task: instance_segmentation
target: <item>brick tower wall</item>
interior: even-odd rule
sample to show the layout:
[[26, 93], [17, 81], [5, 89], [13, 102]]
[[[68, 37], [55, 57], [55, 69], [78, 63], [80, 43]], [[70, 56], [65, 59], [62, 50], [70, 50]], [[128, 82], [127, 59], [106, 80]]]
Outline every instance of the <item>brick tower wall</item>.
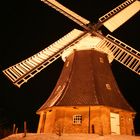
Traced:
[[[40, 119], [38, 129], [38, 133], [42, 133], [40, 132], [47, 133], [55, 133], [61, 135], [59, 134], [66, 133], [93, 133], [101, 135], [106, 135], [111, 134], [110, 117], [110, 112], [114, 112], [119, 114], [120, 118], [120, 134], [125, 134], [132, 135], [134, 131], [133, 120], [133, 113], [124, 110], [113, 108], [102, 106], [86, 106], [84, 107], [53, 107], [49, 110], [47, 110], [40, 114]], [[81, 115], [82, 117], [82, 122], [79, 124], [74, 124], [73, 120], [73, 116], [75, 115]], [[44, 116], [46, 117], [41, 117]]]

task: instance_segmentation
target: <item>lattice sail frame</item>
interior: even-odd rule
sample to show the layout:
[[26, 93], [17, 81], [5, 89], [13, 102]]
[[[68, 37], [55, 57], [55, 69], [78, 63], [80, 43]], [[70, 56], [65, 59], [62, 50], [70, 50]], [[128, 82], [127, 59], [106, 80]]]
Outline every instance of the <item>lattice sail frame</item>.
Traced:
[[97, 46], [98, 49], [102, 51], [104, 50], [108, 55], [111, 51], [111, 55], [113, 55], [115, 60], [116, 60], [131, 70], [139, 75], [140, 75], [140, 52], [134, 49], [128, 45], [114, 37], [108, 34]]
[[109, 31], [113, 32], [115, 30], [123, 24], [128, 20], [134, 15], [138, 12], [140, 11], [140, 1], [136, 0], [128, 0], [124, 2], [123, 3], [112, 10], [103, 16], [99, 18], [99, 22], [103, 24], [108, 30], [109, 28]]
[[60, 57], [64, 50], [67, 49], [73, 45], [79, 40], [83, 38], [87, 33], [88, 32], [85, 32], [74, 29], [66, 35], [57, 41], [55, 42], [51, 45], [47, 47], [43, 50], [36, 54], [24, 60], [23, 61], [4, 70], [3, 72], [15, 85], [19, 87], [24, 83], [28, 81], [29, 79], [33, 77], [38, 73], [45, 68], [50, 64]]
[[[66, 16], [81, 26], [86, 30], [85, 32], [81, 31], [75, 29], [54, 43], [38, 53], [17, 64], [10, 67], [4, 70], [3, 71], [3, 72], [15, 85], [19, 87], [24, 83], [28, 81], [29, 79], [33, 77], [42, 70], [61, 56], [64, 51], [74, 46], [75, 45], [88, 35], [90, 34], [92, 36], [96, 36], [102, 40], [97, 44], [95, 49], [102, 51], [108, 54], [118, 61], [139, 75], [140, 75], [140, 53], [136, 50], [110, 35], [108, 35], [105, 37], [97, 31], [98, 27], [95, 31], [95, 27], [103, 25], [111, 31], [115, 30], [130, 18], [136, 13], [140, 11], [140, 1], [136, 0], [128, 0], [123, 3], [103, 16], [103, 17], [99, 18], [99, 22], [95, 25], [88, 27], [89, 21], [70, 10], [59, 3], [55, 0], [42, 0], [42, 1], [58, 11]], [[128, 16], [126, 16], [125, 12], [127, 12]]]
[[[140, 74], [140, 53], [136, 50], [127, 45], [119, 40], [110, 35], [107, 35], [107, 37], [101, 38], [93, 36], [92, 35], [91, 33], [85, 32], [75, 29], [54, 43], [38, 53], [17, 64], [12, 66], [8, 68], [3, 71], [6, 76], [17, 86], [19, 87], [24, 83], [28, 81], [29, 79], [33, 77], [42, 70], [57, 59], [62, 56], [64, 57], [62, 54], [66, 52], [70, 49], [71, 51], [75, 49], [91, 49], [93, 48], [99, 51], [105, 52], [106, 53], [112, 57], [112, 60], [115, 59], [133, 71], [138, 74]], [[92, 38], [97, 38], [97, 43], [94, 41], [96, 40]], [[69, 53], [70, 54], [65, 54], [67, 55], [71, 54]]]

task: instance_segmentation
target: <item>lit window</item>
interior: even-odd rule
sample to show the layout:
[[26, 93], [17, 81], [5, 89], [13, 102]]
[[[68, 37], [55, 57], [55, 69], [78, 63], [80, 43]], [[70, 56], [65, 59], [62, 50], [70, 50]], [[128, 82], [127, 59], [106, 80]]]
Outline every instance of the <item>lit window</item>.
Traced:
[[99, 59], [101, 63], [104, 63], [104, 61], [102, 57], [99, 58]]
[[106, 84], [106, 88], [109, 90], [111, 90], [111, 88], [110, 84]]
[[73, 115], [73, 124], [81, 124], [82, 122], [82, 115]]
[[69, 65], [69, 60], [66, 64], [66, 67], [70, 66]]

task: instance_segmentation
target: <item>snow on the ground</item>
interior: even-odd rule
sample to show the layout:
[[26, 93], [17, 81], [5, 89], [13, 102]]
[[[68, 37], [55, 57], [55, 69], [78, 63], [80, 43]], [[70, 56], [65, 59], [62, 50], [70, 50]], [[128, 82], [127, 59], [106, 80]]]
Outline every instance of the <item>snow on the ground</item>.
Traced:
[[27, 133], [25, 137], [24, 138], [24, 134], [23, 133], [19, 134], [14, 134], [0, 140], [140, 140], [140, 136], [136, 136], [122, 135], [111, 135], [101, 136], [94, 134], [63, 134], [60, 136], [59, 136], [55, 134], [41, 134], [31, 133]]

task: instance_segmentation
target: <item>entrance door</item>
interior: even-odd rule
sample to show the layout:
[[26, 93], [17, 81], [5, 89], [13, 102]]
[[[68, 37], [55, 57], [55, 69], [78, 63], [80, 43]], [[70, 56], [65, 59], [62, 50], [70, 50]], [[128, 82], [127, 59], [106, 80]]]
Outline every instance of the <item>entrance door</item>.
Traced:
[[110, 113], [110, 118], [111, 130], [111, 134], [117, 134], [115, 135], [120, 134], [120, 121], [119, 114], [117, 113]]

